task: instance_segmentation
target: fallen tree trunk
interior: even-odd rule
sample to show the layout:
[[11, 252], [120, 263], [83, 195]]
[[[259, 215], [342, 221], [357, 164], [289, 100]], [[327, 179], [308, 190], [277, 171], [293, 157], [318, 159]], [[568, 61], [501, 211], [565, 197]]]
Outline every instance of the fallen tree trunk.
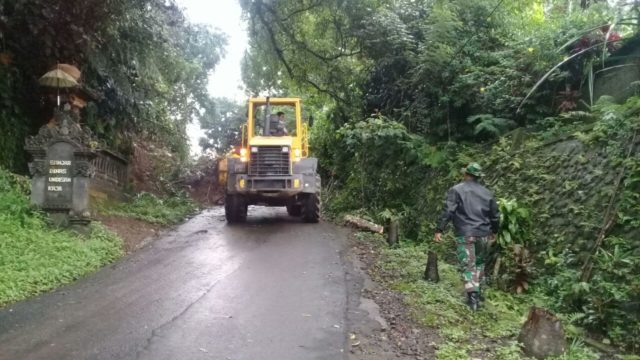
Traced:
[[384, 230], [383, 226], [374, 223], [358, 217], [351, 215], [345, 215], [344, 220], [347, 223], [360, 229], [365, 230], [376, 233], [383, 234]]

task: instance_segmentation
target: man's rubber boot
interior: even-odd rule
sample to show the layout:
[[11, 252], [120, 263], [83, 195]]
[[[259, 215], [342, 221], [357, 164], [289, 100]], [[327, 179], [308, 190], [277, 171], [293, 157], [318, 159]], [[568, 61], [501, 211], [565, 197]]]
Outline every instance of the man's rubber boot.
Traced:
[[479, 310], [480, 304], [479, 293], [477, 292], [469, 292], [468, 295], [468, 304], [471, 310], [475, 312]]

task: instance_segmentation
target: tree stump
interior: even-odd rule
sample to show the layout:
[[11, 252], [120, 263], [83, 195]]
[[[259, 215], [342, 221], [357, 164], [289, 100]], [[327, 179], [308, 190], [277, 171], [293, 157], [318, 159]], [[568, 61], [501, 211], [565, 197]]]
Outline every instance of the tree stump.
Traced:
[[399, 224], [397, 220], [392, 220], [389, 225], [388, 238], [388, 243], [391, 247], [392, 246], [396, 245], [398, 241], [398, 234]]
[[432, 251], [428, 251], [428, 256], [424, 274], [424, 279], [428, 281], [436, 283], [439, 282], [439, 275], [437, 261], [437, 254]]
[[544, 359], [551, 356], [558, 356], [563, 354], [566, 349], [566, 341], [564, 331], [560, 320], [552, 313], [544, 308], [532, 307], [529, 312], [528, 318], [524, 325], [518, 338], [518, 342], [523, 343], [523, 350], [526, 355], [540, 359]]

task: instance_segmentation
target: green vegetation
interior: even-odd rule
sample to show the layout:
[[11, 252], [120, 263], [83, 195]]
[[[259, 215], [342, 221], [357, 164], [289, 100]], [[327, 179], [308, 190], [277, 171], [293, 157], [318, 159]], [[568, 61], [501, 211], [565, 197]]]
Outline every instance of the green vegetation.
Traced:
[[196, 212], [198, 208], [196, 204], [184, 193], [178, 193], [171, 196], [160, 197], [150, 193], [143, 192], [135, 196], [131, 202], [119, 203], [102, 209], [103, 213], [109, 215], [117, 215], [125, 217], [130, 217], [157, 224], [166, 225], [176, 224], [185, 219], [185, 217]]
[[486, 270], [491, 276], [496, 286], [503, 290], [512, 290], [519, 294], [528, 289], [531, 280], [533, 260], [528, 246], [531, 239], [531, 215], [529, 210], [519, 205], [516, 200], [499, 199], [499, 204], [501, 228], [498, 234], [491, 259], [487, 265]]
[[[637, 82], [629, 84], [626, 99], [596, 98], [596, 81], [615, 73], [637, 55], [640, 1], [636, 1], [512, 0], [456, 0], [260, 1], [241, 1], [250, 21], [250, 48], [244, 64], [245, 82], [250, 91], [303, 96], [318, 119], [311, 133], [311, 148], [320, 161], [328, 216], [355, 211], [383, 224], [391, 217], [400, 221], [404, 246], [388, 252], [386, 266], [404, 268], [405, 254], [394, 256], [392, 251], [415, 253], [414, 275], [400, 274], [394, 287], [407, 293], [409, 304], [424, 316], [425, 308], [448, 304], [450, 309], [435, 309], [441, 316], [425, 325], [446, 321], [445, 338], [454, 338], [460, 316], [497, 338], [505, 338], [503, 348], [491, 350], [496, 357], [517, 357], [512, 335], [527, 305], [543, 299], [546, 307], [566, 316], [573, 338], [588, 336], [630, 352], [640, 352], [639, 262], [640, 236], [640, 178], [637, 151], [640, 110]], [[446, 189], [461, 180], [459, 169], [471, 160], [480, 162], [489, 172], [486, 182], [502, 201], [505, 224], [489, 268], [492, 272], [489, 312], [469, 321], [456, 294], [447, 292], [446, 281], [436, 287], [418, 282], [426, 244], [430, 242]], [[458, 358], [474, 350], [468, 341], [440, 348], [440, 357]], [[453, 265], [451, 249], [437, 248], [440, 258]], [[569, 358], [588, 358], [576, 344]], [[453, 287], [453, 268], [442, 265], [445, 276]], [[482, 322], [491, 314], [504, 320]]]
[[[525, 296], [490, 288], [484, 294], [487, 300], [484, 304], [483, 310], [473, 315], [464, 303], [464, 291], [459, 272], [456, 266], [443, 262], [439, 263], [440, 283], [429, 283], [422, 279], [425, 262], [425, 252], [431, 248], [424, 244], [402, 243], [396, 248], [388, 249], [380, 236], [359, 233], [358, 240], [376, 243], [381, 249], [381, 260], [372, 273], [376, 279], [391, 288], [404, 294], [406, 302], [417, 321], [426, 326], [440, 329], [439, 333], [444, 341], [438, 345], [437, 359], [442, 360], [466, 359], [472, 357], [508, 360], [523, 358], [515, 340], [531, 305], [546, 306], [551, 299], [540, 293], [533, 293]], [[597, 355], [584, 347], [580, 341], [575, 341], [562, 359], [582, 360], [597, 359]], [[443, 245], [436, 245], [432, 250], [443, 251], [442, 246], [450, 246], [453, 253], [453, 237], [448, 237]]]
[[[636, 300], [640, 296], [637, 275], [640, 271], [638, 232], [640, 160], [629, 151], [640, 142], [636, 135], [640, 125], [640, 101], [633, 96], [624, 104], [615, 104], [603, 99], [594, 107], [589, 127], [564, 115], [564, 137], [547, 143], [551, 129], [522, 136], [516, 133], [504, 137], [488, 150], [485, 145], [451, 145], [441, 151], [417, 153], [415, 164], [431, 162], [422, 179], [412, 173], [418, 165], [413, 165], [392, 193], [381, 191], [368, 199], [377, 200], [377, 207], [360, 203], [362, 183], [349, 181], [340, 191], [330, 190], [328, 212], [361, 211], [381, 222], [391, 213], [399, 214], [406, 240], [401, 248], [384, 251], [385, 265], [394, 280], [394, 287], [408, 294], [408, 302], [423, 323], [443, 329], [443, 336], [461, 321], [481, 321], [485, 315], [494, 316], [492, 322], [476, 324], [485, 334], [498, 333], [503, 340], [515, 340], [506, 332], [507, 326], [518, 329], [529, 306], [537, 303], [555, 311], [563, 317], [569, 334], [578, 343], [586, 335], [636, 352], [640, 317]], [[437, 246], [433, 248], [447, 263], [440, 265], [444, 281], [436, 285], [420, 282], [427, 247], [433, 235], [434, 223], [441, 206], [446, 189], [460, 179], [459, 168], [481, 151], [483, 162], [490, 171], [485, 181], [496, 193], [508, 199], [500, 199], [503, 226], [487, 269], [490, 278], [489, 313], [472, 320], [457, 293], [460, 281], [454, 266], [453, 247]], [[355, 158], [350, 176], [365, 180], [365, 186], [387, 186], [386, 182], [378, 182], [385, 171], [359, 175], [359, 169], [367, 163]], [[381, 160], [380, 164], [386, 165], [394, 162], [393, 149], [407, 146], [408, 142], [395, 141], [386, 146], [390, 163]], [[456, 345], [441, 351], [454, 353], [474, 351]], [[580, 359], [580, 346], [574, 345], [570, 359]], [[386, 129], [366, 138], [372, 142], [386, 134]], [[592, 263], [590, 277], [584, 270], [587, 263]], [[413, 156], [407, 151], [401, 151], [403, 157]], [[613, 204], [611, 213], [607, 214], [608, 203]], [[352, 152], [367, 153], [356, 147]], [[519, 296], [507, 295], [512, 292], [523, 294]], [[428, 314], [439, 314], [435, 319]], [[439, 294], [445, 297], [433, 299]]]
[[235, 103], [230, 100], [222, 98], [214, 99], [217, 108], [210, 117], [200, 119], [200, 126], [205, 132], [205, 137], [200, 138], [199, 144], [203, 152], [211, 151], [219, 155], [225, 154], [234, 146], [241, 144], [241, 127], [246, 121], [246, 109], [244, 105]]
[[[515, 133], [503, 138], [488, 151], [484, 146], [453, 146], [441, 152], [442, 162], [430, 152], [424, 161], [433, 161], [426, 178], [418, 180], [409, 170], [407, 183], [397, 182], [400, 188], [388, 198], [384, 192], [371, 197], [383, 206], [363, 206], [361, 210], [382, 222], [389, 212], [398, 213], [403, 224], [405, 238], [412, 239], [410, 230], [417, 228], [418, 242], [406, 241], [400, 248], [384, 251], [384, 270], [391, 274], [394, 288], [407, 294], [407, 300], [422, 323], [442, 329], [443, 337], [466, 323], [476, 326], [482, 334], [514, 342], [514, 333], [508, 333], [509, 325], [513, 331], [518, 330], [529, 305], [540, 304], [557, 312], [564, 318], [568, 333], [575, 341], [568, 359], [587, 358], [579, 344], [583, 336], [595, 337], [634, 352], [638, 345], [640, 318], [635, 299], [640, 296], [637, 275], [640, 271], [638, 232], [639, 203], [638, 199], [639, 159], [629, 152], [640, 140], [635, 134], [640, 127], [640, 101], [634, 96], [624, 104], [615, 104], [602, 99], [591, 113], [592, 121], [587, 129], [581, 122], [565, 121], [566, 141], [546, 143], [542, 140], [549, 137], [548, 131], [526, 134], [525, 140]], [[436, 285], [421, 282], [426, 250], [433, 233], [433, 225], [441, 206], [446, 188], [460, 180], [459, 168], [481, 150], [489, 172], [486, 182], [501, 196], [509, 198], [499, 200], [503, 224], [487, 269], [490, 279], [487, 312], [474, 318], [469, 315], [458, 293], [460, 279], [454, 267], [445, 263], [440, 265], [443, 281]], [[360, 182], [352, 188], [349, 182], [339, 191], [332, 190], [328, 211], [354, 211], [360, 203], [349, 205], [348, 199], [360, 200]], [[441, 351], [453, 357], [461, 352], [473, 352], [465, 338]], [[450, 264], [454, 264], [453, 247], [435, 246], [434, 250]], [[412, 181], [419, 183], [420, 195], [417, 199], [404, 193], [416, 190]], [[361, 178], [376, 185], [376, 174]], [[363, 163], [355, 159], [351, 177]], [[406, 146], [407, 142], [395, 142], [386, 147], [393, 149], [397, 146]], [[591, 277], [585, 275], [585, 265], [592, 263]], [[374, 141], [383, 135], [377, 134], [367, 139]], [[607, 214], [608, 203], [613, 204], [611, 214]], [[512, 292], [524, 294], [518, 296], [508, 295]]]
[[22, 149], [24, 137], [46, 123], [54, 106], [44, 89], [38, 87], [35, 80], [58, 62], [76, 65], [82, 72], [82, 82], [88, 90], [98, 96], [83, 110], [82, 119], [109, 148], [126, 154], [130, 153], [133, 140], [144, 140], [163, 145], [182, 162], [188, 155], [186, 124], [192, 120], [210, 117], [216, 106], [207, 91], [208, 76], [221, 58], [226, 41], [225, 36], [205, 26], [190, 24], [175, 1], [155, 0], [92, 0], [88, 1], [36, 0], [0, 0], [0, 105], [0, 130], [4, 137], [0, 145], [0, 165], [21, 173], [26, 173], [26, 160]]
[[99, 224], [92, 224], [87, 235], [79, 235], [69, 231], [52, 229], [48, 226], [44, 215], [30, 208], [27, 190], [29, 185], [26, 179], [13, 175], [0, 168], [0, 242], [0, 306], [23, 299], [73, 281], [98, 269], [105, 264], [113, 261], [123, 254], [122, 241]]

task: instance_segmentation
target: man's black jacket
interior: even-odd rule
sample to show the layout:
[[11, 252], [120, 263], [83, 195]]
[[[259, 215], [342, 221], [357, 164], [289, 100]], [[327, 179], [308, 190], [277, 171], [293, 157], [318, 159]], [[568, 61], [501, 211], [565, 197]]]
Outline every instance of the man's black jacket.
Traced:
[[482, 237], [497, 233], [499, 229], [500, 215], [498, 210], [498, 206], [493, 193], [475, 180], [468, 180], [454, 186], [448, 191], [444, 209], [438, 220], [437, 229], [438, 232], [443, 232], [449, 221], [453, 221], [455, 236], [473, 236]]

